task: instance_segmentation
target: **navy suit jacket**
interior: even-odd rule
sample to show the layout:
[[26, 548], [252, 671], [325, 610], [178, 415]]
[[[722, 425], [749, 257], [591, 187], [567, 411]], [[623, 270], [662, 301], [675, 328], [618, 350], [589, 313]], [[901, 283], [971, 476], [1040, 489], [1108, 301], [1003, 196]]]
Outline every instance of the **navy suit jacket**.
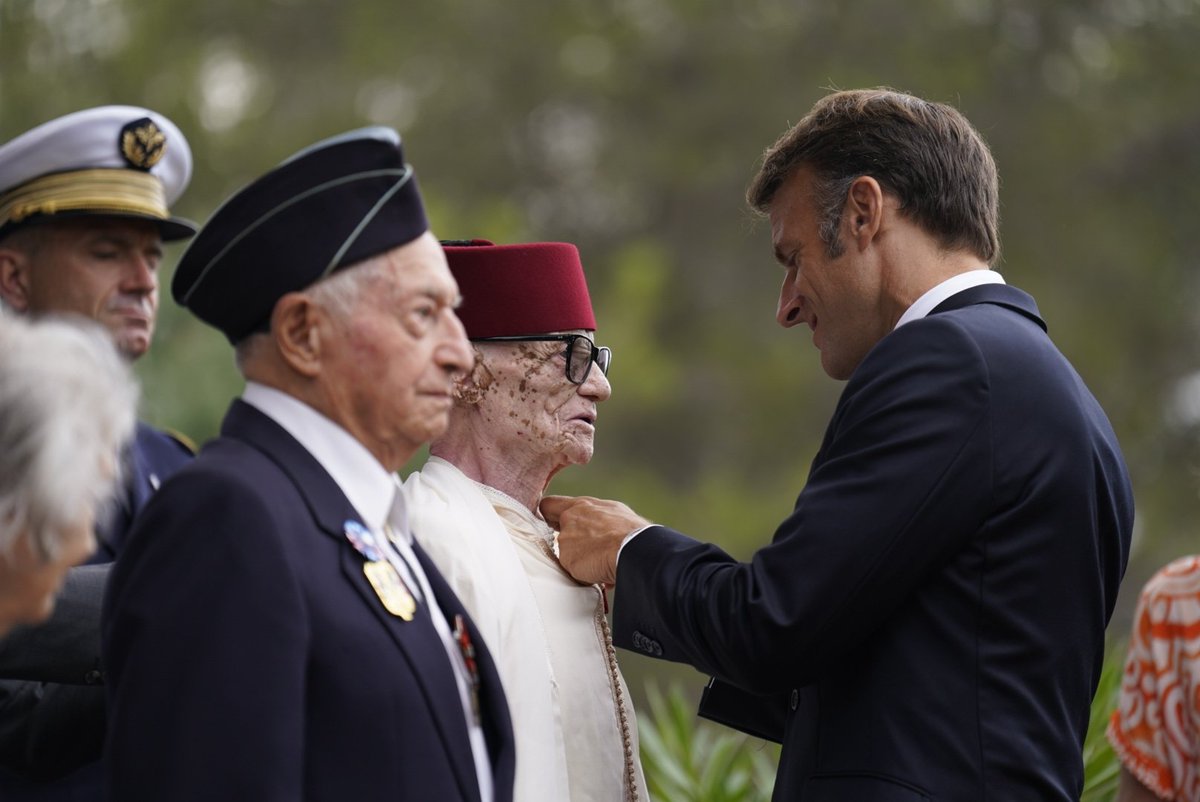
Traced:
[[[111, 710], [107, 751], [111, 799], [123, 802], [208, 800], [393, 802], [403, 799], [478, 801], [479, 791], [463, 711], [450, 663], [425, 604], [411, 623], [388, 614], [362, 572], [364, 559], [344, 537], [345, 523], [362, 520], [323, 467], [279, 425], [249, 405], [235, 401], [224, 421], [222, 435], [156, 494], [138, 521], [109, 583], [102, 634]], [[511, 726], [498, 674], [473, 624], [481, 679], [481, 712], [494, 773], [497, 802], [511, 800], [514, 760]], [[466, 612], [434, 567], [418, 552], [440, 605], [448, 617]]]
[[100, 620], [103, 591], [112, 562], [118, 556], [131, 523], [160, 484], [193, 458], [188, 445], [140, 421], [124, 462], [124, 482], [119, 496], [99, 517], [95, 530], [97, 549], [86, 565], [69, 571], [50, 620], [38, 626], [22, 628], [0, 641], [0, 762], [0, 799], [16, 802], [96, 802], [102, 798], [101, 757], [105, 727], [105, 698], [100, 651]]
[[1007, 285], [985, 285], [960, 292], [927, 316], [891, 332], [870, 351], [846, 386], [794, 510], [748, 564], [739, 564], [717, 548], [656, 525], [628, 542], [619, 561], [615, 599], [615, 638], [620, 645], [697, 667], [715, 676], [701, 713], [783, 742], [774, 800], [885, 802], [925, 800], [1078, 800], [1082, 785], [1081, 747], [1103, 656], [1104, 633], [1126, 564], [1133, 518], [1132, 493], [1122, 455], [1105, 413], [1048, 337], [1032, 297]]

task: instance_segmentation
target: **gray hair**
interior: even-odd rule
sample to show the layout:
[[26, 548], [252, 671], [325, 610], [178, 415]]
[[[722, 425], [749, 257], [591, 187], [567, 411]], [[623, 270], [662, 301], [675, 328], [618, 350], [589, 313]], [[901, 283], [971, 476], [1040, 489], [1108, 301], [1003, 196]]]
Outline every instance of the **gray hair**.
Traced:
[[107, 332], [89, 320], [43, 317], [33, 321], [0, 312], [0, 554], [7, 554], [22, 533], [27, 532], [36, 554], [52, 560], [61, 552], [61, 536], [88, 512], [96, 513], [112, 494], [120, 473], [120, 450], [134, 433], [138, 388], [127, 364], [120, 358]]
[[371, 286], [382, 277], [386, 279], [385, 272], [391, 263], [392, 252], [388, 251], [369, 258], [354, 265], [352, 269], [345, 269], [338, 271], [309, 287], [306, 292], [315, 302], [338, 315], [344, 317], [351, 316]]
[[[352, 269], [342, 269], [308, 287], [304, 292], [317, 304], [329, 310], [339, 318], [349, 318], [375, 281], [381, 278], [387, 278], [385, 271], [390, 264], [390, 251], [355, 264]], [[270, 335], [264, 332], [256, 332], [245, 337], [235, 345], [235, 365], [241, 374], [246, 375], [247, 364], [253, 361], [261, 350], [268, 347]]]

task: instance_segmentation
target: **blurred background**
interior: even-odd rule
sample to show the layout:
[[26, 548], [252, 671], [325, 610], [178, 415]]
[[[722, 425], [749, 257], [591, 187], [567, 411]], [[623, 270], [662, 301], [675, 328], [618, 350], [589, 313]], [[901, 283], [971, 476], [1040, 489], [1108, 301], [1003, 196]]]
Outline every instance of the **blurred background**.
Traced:
[[[782, 330], [772, 318], [781, 272], [772, 259], [768, 228], [746, 209], [742, 196], [763, 149], [830, 89], [886, 85], [957, 105], [990, 141], [1001, 171], [1003, 275], [1036, 297], [1056, 342], [1077, 367], [1113, 420], [1132, 472], [1138, 507], [1135, 549], [1109, 639], [1123, 647], [1137, 591], [1157, 566], [1196, 547], [1200, 518], [1200, 341], [1197, 329], [1200, 185], [1200, 0], [841, 0], [508, 0], [490, 3], [441, 0], [0, 0], [0, 142], [59, 114], [106, 102], [146, 105], [171, 116], [190, 139], [197, 171], [176, 213], [203, 222], [224, 197], [298, 149], [330, 134], [373, 123], [401, 131], [439, 237], [571, 241], [582, 251], [600, 326], [597, 340], [614, 348], [613, 396], [600, 410], [595, 460], [558, 476], [552, 490], [620, 497], [642, 512], [745, 557], [768, 540], [795, 500], [842, 386], [823, 375], [806, 330]], [[214, 434], [229, 398], [241, 390], [225, 340], [178, 309], [166, 292], [180, 248], [168, 251], [158, 338], [138, 369], [145, 386], [145, 418], [202, 442]], [[700, 675], [622, 653], [626, 674], [640, 702], [646, 684], [680, 682], [698, 696]]]

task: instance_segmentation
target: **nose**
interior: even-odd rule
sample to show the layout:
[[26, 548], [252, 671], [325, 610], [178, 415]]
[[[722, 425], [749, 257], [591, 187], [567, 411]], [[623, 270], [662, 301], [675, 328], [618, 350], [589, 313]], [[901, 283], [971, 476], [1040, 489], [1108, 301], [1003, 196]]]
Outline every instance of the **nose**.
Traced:
[[606, 375], [600, 368], [598, 364], [593, 363], [589, 372], [583, 384], [579, 385], [579, 393], [588, 398], [592, 399], [598, 403], [608, 399], [611, 395], [612, 390], [611, 385]]
[[780, 290], [776, 316], [777, 321], [782, 327], [789, 328], [804, 322], [803, 311], [804, 299], [796, 287], [796, 272], [794, 268], [787, 271]]
[[467, 375], [474, 366], [474, 355], [471, 345], [466, 336], [465, 329], [461, 321], [452, 309], [446, 308], [444, 312], [442, 331], [442, 342], [435, 353], [435, 358], [443, 369], [452, 374]]
[[147, 293], [155, 291], [158, 287], [158, 278], [157, 273], [158, 259], [147, 255], [133, 255], [124, 274], [124, 279], [122, 289], [127, 292], [140, 292]]

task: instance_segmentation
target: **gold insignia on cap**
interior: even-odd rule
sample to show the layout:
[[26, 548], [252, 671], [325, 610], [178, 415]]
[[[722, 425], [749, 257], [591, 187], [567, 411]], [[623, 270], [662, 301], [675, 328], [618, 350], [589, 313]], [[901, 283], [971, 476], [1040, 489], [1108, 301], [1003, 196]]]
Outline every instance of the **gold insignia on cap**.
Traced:
[[126, 125], [122, 128], [120, 136], [120, 148], [122, 156], [132, 167], [147, 171], [157, 164], [166, 153], [167, 137], [150, 118], [142, 118]]

